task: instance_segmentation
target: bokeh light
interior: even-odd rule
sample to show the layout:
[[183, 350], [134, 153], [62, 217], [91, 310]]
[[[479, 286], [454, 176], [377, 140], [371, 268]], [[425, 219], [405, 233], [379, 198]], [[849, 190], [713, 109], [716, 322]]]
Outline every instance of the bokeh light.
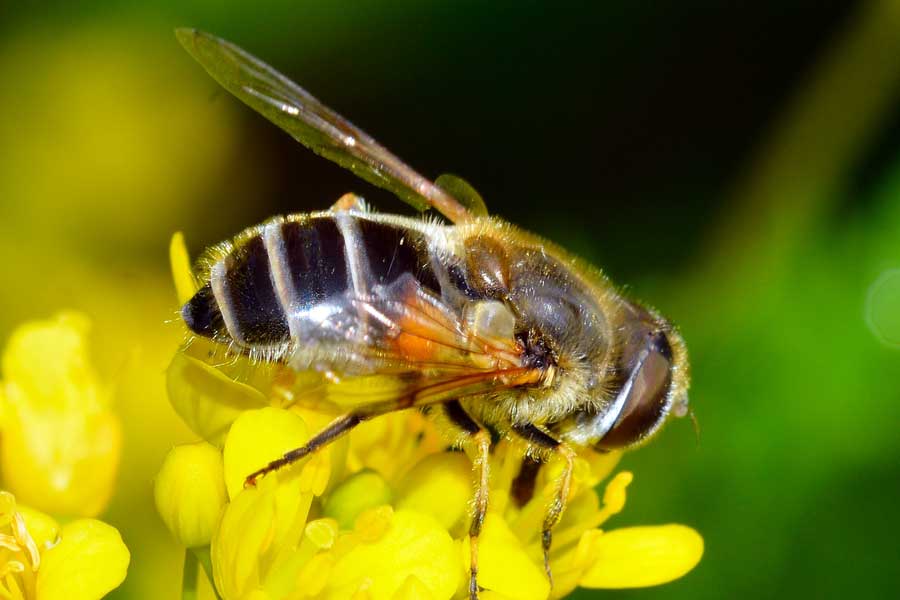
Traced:
[[884, 272], [871, 286], [867, 297], [866, 308], [866, 316], [867, 322], [873, 334], [880, 340], [886, 344], [895, 347], [900, 347], [900, 269], [894, 269]]

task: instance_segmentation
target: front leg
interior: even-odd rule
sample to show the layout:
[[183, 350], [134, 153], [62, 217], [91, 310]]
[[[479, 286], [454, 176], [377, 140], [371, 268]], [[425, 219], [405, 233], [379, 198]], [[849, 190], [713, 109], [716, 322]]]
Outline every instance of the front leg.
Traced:
[[472, 507], [472, 519], [469, 532], [470, 546], [470, 567], [469, 600], [477, 600], [479, 588], [477, 584], [478, 562], [478, 541], [488, 507], [489, 493], [489, 478], [490, 474], [489, 457], [491, 440], [489, 432], [483, 428], [469, 415], [458, 401], [454, 400], [443, 405], [444, 413], [447, 418], [464, 435], [462, 444], [472, 460], [475, 486]]
[[542, 543], [544, 566], [552, 588], [553, 582], [552, 571], [550, 565], [550, 552], [552, 541], [552, 529], [560, 520], [567, 504], [571, 486], [572, 475], [574, 468], [575, 451], [566, 444], [561, 442], [542, 429], [532, 424], [514, 426], [514, 431], [531, 445], [543, 450], [549, 450], [558, 455], [562, 456], [565, 461], [565, 465], [555, 484], [556, 489], [553, 500], [547, 509], [542, 528]]

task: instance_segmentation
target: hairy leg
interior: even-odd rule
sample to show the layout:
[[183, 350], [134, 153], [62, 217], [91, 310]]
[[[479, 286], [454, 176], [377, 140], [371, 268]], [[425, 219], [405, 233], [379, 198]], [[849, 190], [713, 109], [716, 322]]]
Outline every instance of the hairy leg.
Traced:
[[477, 584], [478, 562], [478, 541], [488, 507], [489, 493], [489, 456], [491, 440], [490, 434], [475, 421], [456, 400], [443, 405], [444, 415], [465, 435], [463, 444], [472, 458], [474, 481], [473, 511], [469, 534], [470, 544], [470, 571], [469, 594], [470, 600], [477, 600], [479, 588]]
[[309, 439], [305, 445], [285, 453], [282, 457], [272, 461], [263, 467], [247, 476], [245, 480], [245, 487], [255, 486], [257, 478], [291, 464], [305, 457], [335, 440], [351, 430], [367, 418], [354, 412], [337, 418], [324, 429]]

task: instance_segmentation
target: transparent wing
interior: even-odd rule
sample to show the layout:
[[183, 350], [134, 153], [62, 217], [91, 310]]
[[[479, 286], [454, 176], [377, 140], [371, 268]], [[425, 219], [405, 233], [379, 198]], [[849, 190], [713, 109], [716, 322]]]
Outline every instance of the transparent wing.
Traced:
[[268, 65], [227, 41], [193, 29], [177, 29], [176, 36], [185, 48], [223, 87], [316, 153], [350, 170], [370, 183], [390, 191], [419, 210], [433, 207], [455, 224], [472, 218], [471, 213], [449, 193], [415, 171], [357, 127], [324, 105], [302, 88]]
[[352, 409], [375, 414], [420, 405], [437, 403], [467, 395], [533, 383], [542, 375], [538, 370], [524, 366], [522, 359], [523, 349], [515, 339], [502, 339], [474, 331], [439, 299], [421, 288], [410, 275], [364, 296], [351, 294], [318, 307], [308, 314], [295, 315], [294, 329], [302, 332], [291, 365], [299, 374], [325, 366], [335, 374], [330, 381], [309, 398], [308, 404], [331, 407], [344, 411]]

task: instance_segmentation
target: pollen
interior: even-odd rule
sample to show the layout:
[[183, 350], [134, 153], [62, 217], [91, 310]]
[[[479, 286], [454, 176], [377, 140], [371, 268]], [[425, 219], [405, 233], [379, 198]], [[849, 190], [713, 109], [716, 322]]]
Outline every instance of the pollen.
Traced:
[[16, 501], [12, 494], [4, 491], [0, 493], [0, 545], [7, 555], [3, 557], [0, 569], [0, 577], [3, 581], [0, 585], [0, 594], [11, 592], [10, 586], [3, 590], [3, 583], [14, 585], [9, 577], [14, 574], [33, 573], [37, 572], [40, 566], [40, 555], [36, 542], [27, 529], [23, 516], [16, 509]]
[[124, 578], [129, 559], [129, 554], [116, 530], [107, 524], [91, 519], [78, 519], [61, 527], [49, 516], [18, 504], [14, 496], [7, 491], [0, 491], [0, 599], [9, 600], [98, 600], [120, 584]]

